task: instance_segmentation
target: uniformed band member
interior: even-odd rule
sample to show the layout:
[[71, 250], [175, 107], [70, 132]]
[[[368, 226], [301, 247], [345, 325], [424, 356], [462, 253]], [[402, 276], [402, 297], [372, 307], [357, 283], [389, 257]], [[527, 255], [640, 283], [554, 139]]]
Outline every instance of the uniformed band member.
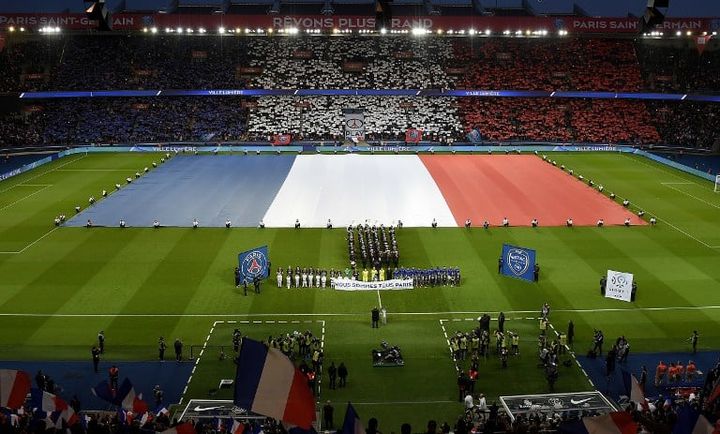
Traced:
[[92, 221], [89, 218], [86, 223], [86, 226], [87, 228], [91, 228], [93, 225]]
[[262, 219], [259, 221], [258, 228], [263, 229], [265, 228], [265, 224], [263, 220]]
[[125, 228], [126, 227], [126, 223], [124, 219], [120, 219], [119, 223], [119, 227], [121, 228]]
[[604, 225], [604, 220], [602, 218], [597, 221], [597, 227], [603, 227]]
[[483, 227], [484, 229], [488, 229], [489, 227], [489, 223], [486, 219], [483, 223]]
[[225, 225], [226, 228], [230, 228], [231, 226], [231, 220], [228, 218], [226, 218]]
[[651, 217], [649, 221], [651, 225], [656, 225], [657, 221], [655, 217]]
[[300, 228], [300, 224], [299, 219], [296, 219], [294, 227], [296, 228], [294, 229], [298, 229]]
[[624, 222], [624, 225], [627, 227], [629, 227], [631, 224], [630, 218], [626, 218]]
[[534, 227], [538, 227], [538, 223], [539, 224], [537, 219], [535, 218], [533, 218], [531, 222], [531, 226]]
[[472, 223], [470, 218], [468, 218], [467, 220], [466, 218], [465, 224], [464, 224], [466, 228], [472, 227], [471, 226]]
[[433, 218], [431, 225], [433, 228], [437, 228], [437, 222], [435, 218]]
[[573, 220], [571, 217], [566, 220], [566, 226], [568, 227], [572, 227], [573, 225]]
[[331, 219], [328, 219], [326, 224], [326, 228], [328, 229], [332, 229], [333, 225], [332, 224]]
[[156, 218], [153, 223], [153, 227], [156, 229], [160, 227], [160, 224], [158, 220]]
[[194, 218], [192, 224], [193, 228], [198, 228], [199, 224], [199, 220], [198, 222], [197, 218]]
[[502, 226], [504, 227], [508, 227], [509, 225], [509, 219], [506, 217], [504, 217], [502, 221]]

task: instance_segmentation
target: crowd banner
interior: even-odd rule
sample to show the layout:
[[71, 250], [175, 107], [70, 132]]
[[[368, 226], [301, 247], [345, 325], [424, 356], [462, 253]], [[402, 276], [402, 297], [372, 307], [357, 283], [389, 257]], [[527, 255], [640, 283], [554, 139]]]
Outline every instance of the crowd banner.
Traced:
[[534, 281], [534, 272], [536, 257], [536, 251], [532, 249], [504, 244], [502, 250], [502, 267], [501, 271], [503, 275], [517, 278], [529, 281]]
[[[169, 14], [156, 12], [152, 13], [117, 13], [112, 15], [112, 25], [114, 30], [139, 30], [152, 27], [161, 28], [170, 27], [218, 29], [221, 25], [227, 28], [276, 29], [296, 28], [300, 30], [315, 29], [330, 31], [334, 29], [373, 30], [377, 27], [375, 15], [308, 15], [226, 14], [218, 15], [196, 14]], [[420, 28], [432, 30], [445, 29], [489, 29], [495, 34], [508, 30], [545, 30], [552, 31], [566, 30], [573, 33], [599, 34], [608, 33], [640, 33], [640, 21], [634, 17], [496, 16], [440, 16], [434, 15], [414, 16], [395, 16], [390, 20], [389, 30], [409, 30]], [[71, 30], [89, 30], [97, 28], [97, 21], [91, 20], [83, 13], [0, 13], [0, 30], [12, 26], [19, 27], [23, 26], [32, 29], [48, 26]], [[716, 31], [720, 25], [716, 17], [686, 17], [678, 18], [670, 17], [654, 29], [668, 32], [689, 31], [696, 33]]]
[[345, 291], [361, 291], [384, 290], [399, 290], [412, 289], [414, 288], [412, 279], [395, 279], [380, 281], [365, 282], [352, 279], [340, 278], [336, 278], [333, 285], [334, 289]]
[[633, 274], [629, 273], [608, 270], [607, 275], [607, 279], [605, 297], [608, 298], [630, 302], [632, 297], [632, 292]]
[[241, 275], [250, 280], [257, 278], [262, 279], [268, 277], [269, 271], [268, 246], [262, 246], [239, 253], [238, 258], [239, 268]]
[[343, 109], [344, 117], [344, 125], [345, 137], [347, 140], [362, 141], [365, 139], [365, 123], [363, 109]]

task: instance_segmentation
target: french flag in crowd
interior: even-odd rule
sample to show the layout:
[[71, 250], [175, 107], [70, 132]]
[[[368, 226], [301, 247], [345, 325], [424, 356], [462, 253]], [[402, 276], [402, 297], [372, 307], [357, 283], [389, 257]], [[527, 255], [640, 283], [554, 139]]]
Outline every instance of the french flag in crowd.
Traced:
[[640, 407], [639, 409], [645, 410], [649, 410], [649, 404], [645, 398], [644, 393], [636, 377], [627, 371], [623, 371], [623, 379], [626, 391], [631, 401], [635, 403]]
[[56, 427], [62, 428], [63, 422], [69, 426], [79, 422], [79, 418], [72, 407], [71, 407], [61, 398], [51, 393], [36, 389], [32, 389], [31, 394], [31, 399], [32, 407], [40, 411], [45, 412], [50, 415], [50, 419], [54, 421]]
[[0, 407], [4, 407], [12, 409], [17, 409], [21, 407], [25, 401], [27, 395], [30, 391], [31, 387], [31, 382], [29, 374], [24, 371], [5, 369], [0, 369]]
[[720, 430], [712, 425], [705, 416], [689, 406], [686, 406], [678, 410], [678, 415], [676, 423], [671, 434], [715, 434], [720, 433]]
[[242, 434], [245, 430], [245, 424], [239, 421], [233, 419], [233, 423], [231, 428], [229, 432], [231, 434]]
[[196, 431], [193, 425], [189, 421], [184, 423], [180, 424], [158, 433], [163, 434], [196, 434]]
[[235, 383], [234, 404], [240, 407], [261, 415], [274, 418], [299, 427], [303, 429], [310, 429], [315, 418], [315, 400], [305, 377], [280, 350], [267, 347], [260, 342], [244, 338], [238, 359]]
[[352, 405], [349, 402], [348, 404], [342, 428], [341, 434], [364, 434], [365, 431], [360, 420], [359, 416]]
[[119, 386], [117, 391], [114, 391], [106, 380], [104, 380], [91, 389], [92, 393], [99, 398], [111, 403], [119, 406], [126, 410], [131, 410], [137, 414], [141, 414], [148, 411], [148, 406], [142, 399], [142, 394], [137, 394], [129, 379], [125, 378], [121, 385]]
[[626, 412], [612, 412], [604, 415], [592, 417], [585, 417], [578, 421], [560, 424], [559, 433], [574, 434], [637, 434], [637, 425], [633, 420], [631, 414]]

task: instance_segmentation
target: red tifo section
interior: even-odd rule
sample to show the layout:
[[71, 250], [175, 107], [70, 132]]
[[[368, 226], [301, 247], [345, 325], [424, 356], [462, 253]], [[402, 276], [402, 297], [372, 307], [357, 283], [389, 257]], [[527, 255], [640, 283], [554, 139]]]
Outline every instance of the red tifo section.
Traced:
[[601, 217], [607, 225], [622, 225], [629, 216], [633, 225], [646, 224], [643, 220], [578, 179], [532, 155], [422, 155], [421, 159], [440, 189], [458, 225], [462, 226], [467, 218], [471, 219], [474, 226], [480, 226], [485, 219], [493, 226], [500, 225], [504, 217], [508, 218], [511, 226], [530, 226], [532, 218], [537, 218], [540, 226], [565, 226], [567, 218], [572, 218], [575, 226], [595, 225]]

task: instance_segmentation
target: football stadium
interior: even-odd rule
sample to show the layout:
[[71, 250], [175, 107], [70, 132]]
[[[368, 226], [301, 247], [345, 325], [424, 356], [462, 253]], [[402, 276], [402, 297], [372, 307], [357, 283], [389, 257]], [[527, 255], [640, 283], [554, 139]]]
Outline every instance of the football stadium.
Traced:
[[720, 433], [720, 29], [720, 3], [694, 0], [4, 0], [0, 12], [0, 432], [236, 434], [377, 433]]

